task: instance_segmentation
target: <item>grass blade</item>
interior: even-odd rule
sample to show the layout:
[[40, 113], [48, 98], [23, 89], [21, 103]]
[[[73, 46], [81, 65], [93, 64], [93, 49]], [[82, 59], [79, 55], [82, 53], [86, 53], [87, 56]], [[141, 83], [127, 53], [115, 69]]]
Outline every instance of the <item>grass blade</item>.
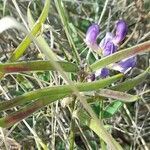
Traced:
[[71, 32], [70, 33], [69, 22], [70, 22], [68, 18], [66, 10], [63, 4], [63, 1], [61, 0], [54, 0], [56, 7], [60, 17], [62, 23], [67, 37], [69, 43], [71, 48], [72, 48], [73, 54], [75, 58], [77, 63], [80, 64], [81, 60], [76, 47], [73, 40]]

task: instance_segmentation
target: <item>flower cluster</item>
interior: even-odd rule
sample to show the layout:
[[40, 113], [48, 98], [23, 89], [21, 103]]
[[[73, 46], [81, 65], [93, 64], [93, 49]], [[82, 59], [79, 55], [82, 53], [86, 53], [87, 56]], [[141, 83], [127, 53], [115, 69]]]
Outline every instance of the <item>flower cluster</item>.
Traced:
[[[102, 49], [102, 53], [103, 57], [110, 55], [116, 52], [119, 46], [118, 46], [125, 38], [127, 34], [128, 28], [128, 27], [125, 21], [123, 20], [118, 20], [115, 25], [115, 34], [108, 32], [107, 32], [105, 36], [102, 40], [98, 46], [97, 42], [97, 38], [100, 32], [99, 27], [97, 24], [92, 24], [88, 29], [87, 34], [86, 32], [86, 37], [85, 41], [88, 47], [92, 48], [92, 49], [96, 50], [100, 48]], [[112, 69], [116, 70], [122, 73], [125, 73], [132, 68], [135, 67], [136, 63], [136, 58], [137, 57], [133, 56], [129, 58], [127, 58], [122, 60], [117, 63], [112, 64]], [[96, 77], [99, 76], [103, 78], [107, 77], [109, 74], [109, 69], [107, 68], [103, 68], [101, 69], [96, 71], [95, 74]]]

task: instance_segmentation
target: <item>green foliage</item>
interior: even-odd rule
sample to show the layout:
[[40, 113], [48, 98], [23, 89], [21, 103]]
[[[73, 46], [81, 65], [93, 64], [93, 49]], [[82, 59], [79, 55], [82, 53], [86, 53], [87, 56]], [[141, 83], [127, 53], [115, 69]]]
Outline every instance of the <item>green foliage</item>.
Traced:
[[[16, 49], [5, 54], [5, 47], [2, 43], [3, 52], [1, 55], [0, 72], [0, 88], [1, 92], [0, 99], [0, 110], [1, 114], [0, 123], [0, 127], [10, 129], [17, 128], [15, 134], [16, 139], [24, 138], [24, 134], [18, 133], [24, 131], [27, 126], [34, 139], [35, 149], [49, 149], [51, 144], [53, 149], [64, 149], [68, 146], [72, 149], [80, 149], [82, 144], [82, 149], [95, 149], [99, 147], [103, 148], [107, 146], [112, 149], [117, 150], [125, 149], [125, 146], [121, 147], [120, 143], [113, 138], [109, 132], [107, 125], [105, 121], [111, 119], [119, 114], [122, 109], [126, 112], [128, 120], [133, 123], [131, 115], [125, 104], [140, 100], [142, 94], [129, 92], [139, 85], [147, 80], [150, 72], [149, 64], [136, 70], [140, 71], [134, 75], [134, 71], [132, 72], [133, 76], [120, 74], [113, 75], [105, 79], [101, 79], [91, 82], [87, 82], [88, 75], [103, 67], [107, 67], [111, 69], [111, 64], [118, 61], [131, 56], [145, 53], [150, 51], [150, 40], [137, 44], [132, 41], [125, 48], [107, 57], [101, 58], [99, 51], [95, 52], [85, 46], [84, 40], [87, 27], [95, 20], [99, 20], [103, 29], [108, 28], [102, 32], [108, 31], [109, 21], [115, 16], [111, 16], [111, 8], [103, 11], [104, 15], [101, 9], [108, 2], [98, 1], [81, 2], [56, 0], [46, 0], [42, 8], [42, 0], [30, 2], [13, 2], [14, 5], [5, 3], [4, 8], [0, 10], [3, 14], [13, 16], [19, 15], [17, 19], [4, 17], [10, 25], [0, 30], [2, 33], [2, 41], [6, 41], [10, 48], [14, 44]], [[35, 131], [40, 121], [44, 127], [38, 135]], [[67, 99], [64, 103], [68, 107], [62, 111], [60, 103]], [[48, 136], [48, 141], [42, 137], [43, 131]], [[17, 9], [16, 4], [21, 4], [22, 11]], [[17, 10], [14, 14], [9, 7]], [[13, 33], [7, 29], [15, 28]], [[113, 9], [114, 14], [121, 11], [119, 7], [116, 13]], [[9, 45], [9, 40], [15, 42]], [[4, 26], [4, 19], [0, 25]], [[52, 141], [49, 145], [44, 143]], [[0, 2], [0, 8], [4, 7]], [[41, 12], [40, 17], [36, 16]], [[45, 131], [49, 127], [50, 131]], [[147, 70], [141, 70], [145, 67]], [[104, 13], [108, 12], [109, 16]], [[117, 3], [122, 7], [121, 3]], [[142, 91], [146, 93], [150, 91]], [[61, 134], [57, 134], [62, 130]], [[101, 40], [101, 35], [98, 40]], [[144, 141], [142, 139], [139, 143]], [[95, 140], [91, 141], [90, 138]], [[27, 17], [25, 17], [27, 12]]]
[[104, 109], [102, 116], [102, 118], [109, 118], [114, 116], [114, 115], [119, 109], [123, 104], [121, 101], [115, 101], [111, 103]]

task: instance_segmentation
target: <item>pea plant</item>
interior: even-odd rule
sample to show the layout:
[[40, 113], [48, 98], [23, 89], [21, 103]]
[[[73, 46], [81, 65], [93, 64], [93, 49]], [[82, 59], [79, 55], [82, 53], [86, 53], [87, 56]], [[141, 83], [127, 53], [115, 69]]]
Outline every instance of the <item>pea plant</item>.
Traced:
[[[60, 0], [46, 0], [42, 1], [43, 7], [40, 15], [37, 19], [33, 11], [32, 2], [28, 4], [27, 15], [28, 24], [25, 26], [21, 25], [18, 21], [11, 17], [3, 17], [0, 21], [0, 33], [3, 34], [3, 32], [9, 29], [14, 28], [21, 30], [25, 36], [14, 50], [8, 56], [7, 60], [0, 63], [0, 76], [1, 82], [10, 75], [15, 75], [17, 82], [21, 81], [22, 77], [21, 75], [27, 76], [31, 76], [36, 74], [37, 78], [43, 82], [45, 86], [33, 88], [17, 95], [13, 91], [10, 99], [3, 91], [1, 92], [5, 94], [0, 99], [0, 108], [1, 114], [0, 123], [0, 127], [9, 129], [16, 126], [25, 119], [27, 120], [34, 114], [47, 107], [52, 107], [52, 105], [58, 102], [64, 104], [69, 111], [70, 123], [68, 134], [69, 149], [72, 150], [78, 147], [78, 145], [75, 140], [77, 132], [77, 125], [79, 125], [81, 129], [92, 130], [100, 140], [100, 147], [104, 149], [107, 147], [114, 150], [120, 150], [125, 148], [111, 135], [111, 126], [107, 126], [107, 120], [113, 118], [118, 113], [120, 113], [120, 109], [127, 105], [129, 105], [141, 100], [141, 94], [133, 94], [128, 92], [141, 83], [146, 80], [150, 72], [150, 67], [147, 68], [139, 74], [132, 77], [129, 75], [133, 73], [138, 63], [137, 55], [146, 54], [150, 51], [150, 40], [133, 45], [123, 46], [125, 43], [129, 33], [129, 25], [127, 20], [118, 18], [112, 25], [112, 31], [102, 32], [101, 26], [101, 22], [95, 22], [88, 24], [84, 32], [71, 23], [67, 14], [64, 2]], [[49, 27], [45, 26], [52, 21], [47, 19], [49, 14], [52, 10], [52, 4], [55, 5], [60, 20], [67, 40], [59, 39], [63, 41], [58, 47], [63, 51], [59, 52], [55, 51], [53, 46], [49, 45], [48, 38], [44, 35], [46, 30], [50, 28], [50, 39], [56, 40], [52, 33], [59, 37], [54, 29], [55, 27]], [[35, 45], [40, 56], [35, 59], [28, 60], [26, 54], [29, 47]], [[45, 75], [46, 73], [56, 76], [59, 80], [58, 84], [52, 82], [52, 77], [47, 80]], [[87, 51], [88, 50], [84, 58], [80, 49], [78, 45], [82, 43]], [[48, 146], [41, 144], [39, 145], [44, 149], [48, 149]], [[69, 44], [70, 49], [67, 52], [66, 48]], [[91, 145], [87, 144], [86, 148], [90, 149]], [[8, 22], [11, 22], [8, 26], [4, 24]], [[14, 5], [17, 5], [16, 1], [13, 1]], [[92, 55], [92, 57], [86, 57], [87, 55]], [[20, 19], [24, 22], [24, 17]], [[21, 13], [18, 9], [21, 17], [22, 17]], [[46, 84], [48, 82], [51, 84]]]

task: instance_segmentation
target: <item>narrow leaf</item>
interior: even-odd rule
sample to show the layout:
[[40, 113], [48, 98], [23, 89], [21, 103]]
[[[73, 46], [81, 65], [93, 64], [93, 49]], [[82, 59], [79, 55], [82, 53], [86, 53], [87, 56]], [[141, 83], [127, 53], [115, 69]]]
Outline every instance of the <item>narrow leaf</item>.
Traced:
[[[28, 61], [22, 61], [24, 62], [20, 62], [8, 63], [0, 64], [0, 72], [5, 73], [17, 72], [34, 71], [52, 70], [56, 70], [51, 63], [51, 61], [32, 61], [26, 62]], [[63, 68], [64, 71], [69, 72], [78, 72], [78, 67], [74, 64], [73, 63], [58, 61], [60, 62], [56, 62]]]
[[110, 118], [111, 117], [118, 112], [119, 108], [121, 108], [123, 104], [123, 102], [119, 101], [114, 101], [110, 103], [105, 109], [102, 114], [102, 118]]
[[122, 50], [120, 50], [120, 51], [108, 56], [101, 59], [96, 62], [90, 66], [90, 69], [93, 71], [95, 71], [108, 65], [112, 63], [116, 62], [125, 58], [127, 58], [131, 56], [136, 55], [140, 53], [142, 53], [150, 51], [150, 41], [149, 41], [142, 43], [132, 47]]
[[144, 71], [144, 72], [132, 79], [130, 79], [126, 81], [116, 85], [110, 88], [113, 90], [117, 90], [115, 91], [119, 90], [117, 91], [123, 91], [121, 92], [127, 91], [133, 88], [139, 84], [145, 81], [145, 80], [150, 74], [150, 67], [148, 68]]
[[21, 109], [13, 113], [8, 115], [8, 116], [1, 118], [0, 119], [0, 126], [4, 128], [5, 128], [9, 127], [31, 115], [31, 114], [45, 106], [51, 102], [59, 99], [65, 96], [63, 95], [57, 95], [55, 96], [50, 98], [48, 97], [44, 97], [41, 99], [39, 99], [34, 102], [27, 105]]
[[123, 92], [115, 91], [108, 89], [101, 89], [101, 91], [100, 89], [98, 93], [101, 97], [102, 96], [115, 99], [125, 102], [133, 102], [137, 100], [138, 100], [139, 97], [135, 95], [131, 95]]
[[[45, 57], [50, 60], [51, 60], [51, 57], [56, 60], [58, 60], [54, 58], [57, 58], [52, 51], [52, 50], [49, 46], [45, 39], [40, 35], [36, 38], [36, 41], [35, 41], [38, 46], [43, 54], [45, 54]], [[29, 7], [28, 8], [27, 15], [30, 28], [32, 28], [35, 22], [31, 14]]]
[[[61, 86], [57, 86], [45, 88], [41, 89], [26, 93], [22, 95], [12, 99], [13, 100], [7, 101], [4, 100], [4, 101], [0, 103], [0, 111], [2, 111], [13, 107], [19, 105], [23, 104], [32, 100], [33, 100], [44, 97], [46, 96], [44, 95], [52, 97], [56, 95], [62, 95], [60, 94], [68, 95], [73, 94], [72, 90], [70, 85], [59, 85]], [[79, 83], [75, 84], [75, 87], [81, 92], [87, 91], [98, 90], [98, 89], [106, 87], [112, 83], [116, 81], [122, 77], [122, 74], [118, 74], [118, 75], [113, 76], [106, 79], [101, 80], [89, 83]]]
[[15, 61], [19, 59], [23, 54], [26, 49], [30, 44], [31, 43], [31, 39], [35, 37], [33, 36], [37, 36], [36, 35], [41, 28], [42, 25], [45, 21], [48, 15], [49, 8], [50, 4], [50, 0], [46, 0], [43, 10], [39, 18], [36, 22], [35, 24], [31, 30], [31, 31], [23, 40], [15, 50], [12, 54], [11, 58], [10, 56], [10, 61]]
[[[81, 123], [87, 126], [92, 130], [100, 137], [102, 137], [102, 134], [100, 128], [99, 129], [100, 124], [96, 124], [98, 123], [88, 115], [90, 114], [86, 114], [88, 113], [86, 112], [81, 109], [79, 111], [78, 109], [75, 113], [75, 116], [79, 119]], [[122, 150], [121, 146], [120, 145], [116, 143], [117, 142], [113, 140], [113, 142], [116, 146], [116, 150]], [[104, 128], [103, 126], [104, 130], [107, 130]]]
[[[111, 87], [111, 89], [121, 91], [127, 91], [133, 88], [144, 81], [145, 81], [145, 80], [149, 74], [150, 68], [150, 66], [148, 69], [141, 74], [134, 78], [119, 84], [113, 87]], [[120, 108], [123, 106], [123, 102], [119, 101], [115, 101], [111, 103], [110, 103], [104, 111], [103, 113], [103, 117], [105, 118], [112, 117], [119, 109]]]

